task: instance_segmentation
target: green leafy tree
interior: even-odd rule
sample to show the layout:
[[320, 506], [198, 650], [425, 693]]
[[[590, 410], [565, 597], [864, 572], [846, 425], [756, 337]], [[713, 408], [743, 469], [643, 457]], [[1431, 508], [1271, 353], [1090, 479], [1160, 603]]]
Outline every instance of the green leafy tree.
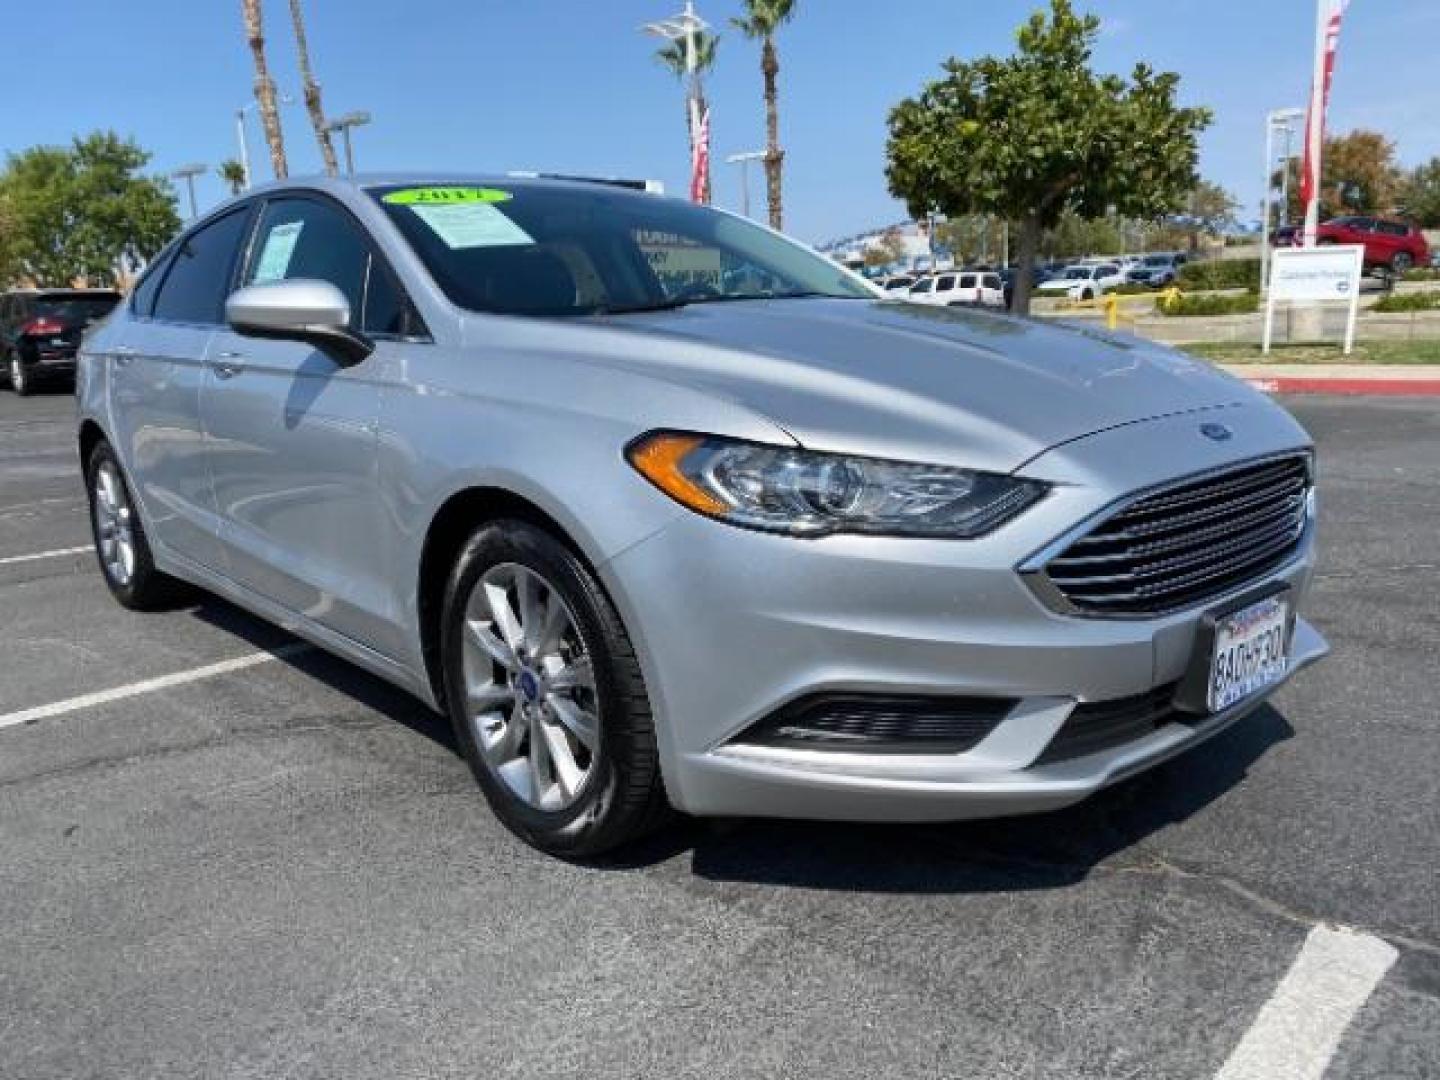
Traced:
[[70, 147], [34, 147], [10, 158], [0, 180], [0, 201], [8, 207], [13, 224], [11, 245], [19, 272], [38, 285], [67, 285], [78, 279], [107, 284], [152, 256], [180, 226], [173, 193], [165, 181], [140, 175], [151, 156], [134, 143], [107, 131], [75, 139]]
[[[708, 103], [704, 90], [704, 77], [713, 67], [716, 61], [720, 36], [703, 30], [695, 34], [696, 81], [699, 115], [703, 117], [708, 109]], [[682, 82], [688, 78], [687, 43], [682, 39], [671, 41], [656, 50], [656, 59]], [[692, 128], [693, 121], [688, 96], [685, 105], [685, 121], [689, 147], [693, 150], [697, 133]], [[706, 172], [703, 181], [702, 202], [708, 205], [712, 194], [710, 167], [707, 159]]]
[[1187, 198], [1183, 213], [1190, 251], [1197, 253], [1203, 236], [1223, 236], [1233, 223], [1234, 215], [1240, 205], [1232, 194], [1219, 185], [1201, 180]]
[[1402, 194], [1402, 205], [1407, 213], [1424, 227], [1431, 228], [1440, 227], [1440, 157], [1436, 157], [1416, 169], [1407, 177]]
[[1210, 110], [1177, 105], [1178, 76], [1138, 64], [1129, 78], [1095, 73], [1089, 64], [1101, 25], [1097, 17], [1076, 15], [1069, 0], [1052, 0], [1050, 12], [1036, 12], [1018, 33], [1018, 52], [1011, 57], [945, 62], [944, 76], [897, 106], [890, 115], [887, 176], [890, 188], [918, 218], [938, 209], [949, 216], [986, 212], [1017, 223], [1019, 266], [1014, 304], [1017, 311], [1028, 311], [1032, 268], [1044, 231], [1056, 227], [1066, 210], [1094, 220], [1112, 213], [1149, 220], [1180, 209], [1197, 183], [1198, 135], [1211, 122]]
[[[1395, 143], [1379, 132], [1363, 128], [1345, 134], [1326, 138], [1322, 160], [1322, 179], [1320, 197], [1322, 221], [1339, 214], [1354, 212], [1384, 212], [1394, 209], [1402, 198], [1405, 177], [1397, 164]], [[1303, 219], [1304, 208], [1300, 201], [1300, 171], [1303, 160], [1298, 157], [1289, 163], [1289, 204], [1286, 208], [1288, 220], [1297, 222]], [[1277, 170], [1273, 181], [1275, 189], [1280, 189], [1280, 174]]]
[[231, 159], [223, 162], [216, 170], [217, 177], [228, 187], [232, 195], [238, 195], [245, 189], [246, 181], [245, 169], [238, 160]]
[[877, 268], [891, 265], [899, 261], [905, 255], [905, 244], [902, 236], [897, 229], [889, 229], [874, 242], [865, 248], [863, 255], [865, 266], [872, 268]]
[[766, 117], [767, 139], [765, 165], [770, 226], [778, 230], [783, 228], [783, 179], [784, 151], [780, 144], [778, 109], [778, 79], [780, 68], [775, 42], [778, 29], [794, 17], [796, 0], [744, 0], [745, 15], [731, 21], [748, 39], [761, 41], [761, 66]]

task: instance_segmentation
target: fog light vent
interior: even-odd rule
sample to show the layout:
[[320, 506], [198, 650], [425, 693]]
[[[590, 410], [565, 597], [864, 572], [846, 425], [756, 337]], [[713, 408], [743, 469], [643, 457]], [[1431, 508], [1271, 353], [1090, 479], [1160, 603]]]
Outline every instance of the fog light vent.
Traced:
[[1012, 699], [996, 698], [883, 696], [859, 694], [820, 694], [797, 699], [752, 727], [734, 741], [744, 744], [841, 752], [915, 754], [963, 753], [973, 748], [996, 728], [1017, 702]]

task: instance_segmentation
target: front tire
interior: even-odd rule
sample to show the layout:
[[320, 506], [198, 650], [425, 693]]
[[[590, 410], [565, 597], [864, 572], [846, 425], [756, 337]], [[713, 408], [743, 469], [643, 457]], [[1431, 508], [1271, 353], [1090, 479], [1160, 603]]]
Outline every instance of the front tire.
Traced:
[[1401, 252], [1395, 255], [1391, 264], [1391, 268], [1394, 274], [1398, 277], [1403, 275], [1414, 267], [1414, 258], [1409, 253]]
[[461, 747], [492, 810], [508, 829], [542, 851], [575, 860], [599, 855], [637, 839], [663, 821], [668, 808], [662, 784], [651, 709], [634, 649], [615, 609], [587, 565], [552, 535], [528, 523], [508, 519], [478, 527], [461, 551], [448, 584], [442, 617], [442, 649], [447, 705]]
[[86, 474], [92, 532], [102, 574], [112, 594], [121, 605], [131, 610], [152, 611], [173, 607], [185, 598], [186, 591], [182, 583], [156, 569], [146, 534], [119, 462], [111, 446], [103, 440], [94, 448], [87, 463]]

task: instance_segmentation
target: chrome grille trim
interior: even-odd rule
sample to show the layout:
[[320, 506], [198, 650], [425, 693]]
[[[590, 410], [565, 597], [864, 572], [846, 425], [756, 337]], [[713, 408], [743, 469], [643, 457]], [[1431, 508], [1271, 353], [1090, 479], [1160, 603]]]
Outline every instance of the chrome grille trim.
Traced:
[[1309, 452], [1298, 452], [1240, 463], [1221, 470], [1180, 479], [1122, 499], [1043, 550], [1019, 568], [1040, 599], [1065, 614], [1115, 618], [1155, 617], [1198, 605], [1245, 587], [1288, 562], [1301, 547], [1308, 525], [1313, 468]]

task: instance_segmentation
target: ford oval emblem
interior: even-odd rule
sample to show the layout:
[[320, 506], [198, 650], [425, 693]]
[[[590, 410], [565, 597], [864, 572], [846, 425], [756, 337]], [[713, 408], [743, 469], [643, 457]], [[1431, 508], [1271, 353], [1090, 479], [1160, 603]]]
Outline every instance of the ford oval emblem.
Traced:
[[1233, 437], [1233, 431], [1224, 424], [1211, 422], [1200, 425], [1200, 430], [1203, 435], [1213, 441], [1220, 442], [1227, 441]]

